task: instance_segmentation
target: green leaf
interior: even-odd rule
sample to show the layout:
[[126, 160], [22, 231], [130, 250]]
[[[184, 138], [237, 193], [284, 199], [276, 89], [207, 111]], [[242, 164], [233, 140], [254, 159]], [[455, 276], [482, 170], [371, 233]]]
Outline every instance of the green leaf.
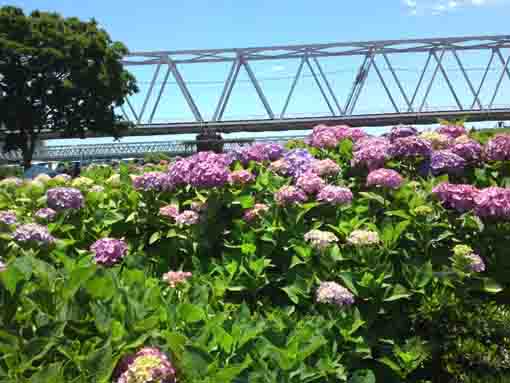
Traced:
[[98, 276], [88, 280], [85, 284], [87, 290], [92, 297], [96, 298], [100, 298], [107, 299], [111, 297], [115, 294], [115, 284], [110, 275], [104, 275], [102, 276]]
[[350, 272], [342, 272], [338, 274], [342, 280], [347, 288], [355, 295], [357, 296], [358, 294], [358, 292], [353, 282], [352, 277], [352, 273]]
[[90, 377], [94, 379], [90, 380], [99, 383], [105, 382], [104, 383], [108, 382], [115, 367], [115, 362], [113, 358], [112, 352], [112, 348], [109, 341], [106, 345], [100, 348], [89, 354], [87, 358], [84, 362], [84, 367]]
[[201, 307], [188, 303], [186, 303], [179, 306], [179, 313], [183, 320], [188, 323], [192, 323], [200, 321], [205, 319], [205, 313]]
[[312, 202], [304, 204], [301, 206], [301, 210], [298, 214], [296, 218], [296, 223], [300, 222], [304, 215], [314, 208], [315, 207], [320, 205], [320, 203], [316, 202]]
[[375, 193], [371, 192], [360, 192], [359, 194], [367, 199], [371, 201], [374, 201], [384, 206], [385, 204], [385, 199], [381, 196]]
[[149, 244], [152, 244], [158, 241], [161, 237], [161, 232], [157, 231], [152, 234], [149, 240]]
[[397, 284], [393, 289], [391, 296], [388, 297], [384, 299], [384, 301], [389, 302], [401, 299], [410, 297], [412, 294], [403, 286], [399, 284]]
[[503, 290], [503, 286], [502, 286], [497, 282], [494, 280], [490, 278], [484, 278], [483, 281], [483, 291], [493, 294], [499, 293]]
[[72, 298], [76, 293], [83, 283], [87, 281], [94, 275], [96, 271], [95, 267], [89, 266], [91, 267], [82, 267], [78, 269], [73, 270], [70, 277], [66, 282], [65, 286], [62, 292], [62, 296], [66, 299]]
[[363, 370], [358, 370], [354, 372], [348, 381], [348, 383], [376, 383], [376, 379], [374, 374], [371, 370], [365, 369]]
[[12, 296], [16, 291], [17, 283], [22, 280], [23, 280], [23, 274], [14, 267], [12, 267], [8, 266], [7, 270], [1, 273], [0, 274], [0, 279], [5, 287], [11, 294]]
[[62, 375], [63, 371], [62, 363], [54, 363], [49, 365], [45, 365], [44, 368], [40, 368], [30, 379], [29, 383], [51, 383], [55, 382], [66, 381]]
[[242, 371], [249, 367], [252, 362], [252, 360], [249, 355], [242, 364], [226, 367], [222, 369], [217, 373], [214, 376], [211, 380], [212, 382], [231, 383], [233, 379], [239, 375]]
[[247, 209], [253, 207], [255, 202], [255, 200], [253, 196], [249, 195], [241, 195], [243, 196], [239, 196], [236, 201], [237, 202], [240, 204], [243, 209]]

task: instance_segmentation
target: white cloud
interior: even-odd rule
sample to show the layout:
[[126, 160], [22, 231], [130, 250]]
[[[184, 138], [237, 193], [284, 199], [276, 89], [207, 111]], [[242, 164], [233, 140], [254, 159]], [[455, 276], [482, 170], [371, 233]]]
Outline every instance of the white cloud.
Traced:
[[440, 15], [443, 14], [460, 9], [485, 6], [491, 6], [506, 3], [510, 0], [401, 0], [405, 7], [411, 15], [424, 14]]
[[272, 73], [273, 72], [280, 72], [286, 69], [285, 68], [283, 65], [276, 65], [271, 68]]

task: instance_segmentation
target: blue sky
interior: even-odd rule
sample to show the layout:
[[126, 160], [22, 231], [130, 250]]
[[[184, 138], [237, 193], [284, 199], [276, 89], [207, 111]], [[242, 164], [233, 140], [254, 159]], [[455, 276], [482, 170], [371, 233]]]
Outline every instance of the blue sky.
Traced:
[[[14, 0], [6, 1], [0, 0], [0, 5], [16, 5], [28, 11], [35, 9], [58, 11], [66, 16], [76, 16], [86, 19], [94, 17], [109, 32], [113, 39], [122, 41], [133, 51], [240, 47], [386, 39], [395, 39], [498, 34], [508, 33], [508, 16], [510, 12], [510, 1], [502, 0], [318, 0], [314, 1], [260, 0], [256, 1], [196, 0], [181, 1], [171, 0]], [[228, 70], [226, 64], [206, 67], [182, 68], [182, 72], [204, 115], [210, 115], [214, 109]], [[275, 62], [253, 66], [257, 76], [261, 79], [262, 87], [276, 110], [281, 109], [297, 66], [297, 62]], [[249, 82], [241, 82], [235, 88], [225, 118], [263, 115], [264, 111]], [[321, 99], [312, 78], [308, 76], [298, 83], [297, 96], [289, 107], [289, 114], [327, 112], [325, 103]], [[347, 60], [343, 61], [326, 60], [323, 65], [340, 99], [344, 99], [359, 63]], [[154, 121], [190, 120], [191, 115], [177, 89], [169, 84]], [[359, 112], [384, 111], [391, 105], [373, 72], [359, 102]], [[394, 66], [406, 69], [401, 75], [406, 88], [410, 92], [418, 77], [425, 60], [425, 56], [395, 59]], [[464, 64], [474, 70], [470, 74], [476, 87], [481, 76], [480, 68], [486, 66], [489, 56], [471, 55]], [[152, 74], [147, 70], [136, 71], [143, 92], [132, 100], [138, 111]], [[439, 84], [432, 101], [439, 105], [453, 105], [453, 100], [444, 84]], [[508, 92], [500, 94], [496, 103], [510, 99], [510, 80], [506, 79]], [[457, 65], [451, 60], [445, 62], [445, 66]], [[494, 75], [493, 83], [499, 74], [495, 65]], [[246, 74], [241, 74], [240, 80], [247, 79]], [[151, 112], [152, 98], [147, 113]]]

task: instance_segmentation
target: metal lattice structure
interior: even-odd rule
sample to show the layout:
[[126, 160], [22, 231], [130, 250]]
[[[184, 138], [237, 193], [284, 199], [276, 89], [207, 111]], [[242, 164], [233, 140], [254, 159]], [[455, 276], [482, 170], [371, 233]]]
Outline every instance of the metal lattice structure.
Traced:
[[[495, 101], [506, 76], [510, 80], [509, 56], [505, 58], [505, 50], [510, 48], [510, 35], [497, 36], [473, 36], [467, 37], [377, 41], [227, 49], [133, 52], [122, 61], [127, 67], [144, 66], [153, 68], [152, 79], [139, 110], [128, 100], [122, 110], [124, 117], [138, 125], [131, 134], [193, 133], [205, 127], [212, 127], [221, 132], [283, 130], [309, 128], [318, 122], [344, 122], [356, 126], [388, 125], [400, 122], [411, 123], [433, 123], [439, 117], [444, 118], [466, 116], [472, 121], [491, 120], [503, 120], [510, 117], [510, 100], [504, 105], [496, 105]], [[195, 98], [191, 93], [181, 72], [184, 65], [201, 64], [230, 63], [230, 68], [212, 118], [206, 119]], [[299, 60], [299, 65], [281, 110], [276, 111], [252, 67], [252, 63], [273, 60]], [[225, 112], [241, 70], [245, 71], [266, 112], [266, 118], [252, 120], [224, 121]], [[329, 115], [316, 117], [294, 118], [287, 115], [288, 106], [295, 94], [296, 85], [300, 80], [305, 66], [309, 70], [329, 111]], [[169, 83], [170, 74], [186, 102], [195, 120], [182, 123], [154, 123], [154, 118], [158, 113], [163, 95]], [[340, 60], [354, 56], [361, 57], [361, 63], [350, 84], [342, 84], [342, 88], [349, 87], [350, 91], [345, 100], [341, 100], [321, 64], [322, 59], [334, 57]], [[376, 114], [362, 115], [356, 112], [356, 106], [362, 92], [367, 90], [367, 76], [374, 72], [391, 104], [391, 110]], [[402, 80], [392, 64], [392, 59], [402, 54], [423, 54], [427, 56], [418, 81], [412, 92], [406, 91]], [[434, 84], [442, 76], [456, 104], [447, 110], [431, 110], [426, 108], [429, 95]], [[463, 59], [462, 54], [469, 51], [491, 54], [480, 83], [474, 83], [466, 69], [470, 59]], [[460, 73], [468, 92], [461, 92], [451, 80], [451, 69], [442, 64], [447, 56], [451, 56], [457, 64], [456, 73]], [[486, 77], [496, 63], [501, 63], [501, 70], [494, 88], [487, 92]], [[156, 85], [162, 71], [166, 72], [158, 90]], [[156, 100], [149, 111], [149, 101], [156, 91]], [[432, 77], [426, 82], [425, 73], [433, 68]], [[393, 82], [393, 89], [388, 83]]]
[[[61, 145], [41, 148], [34, 153], [34, 160], [47, 162], [56, 161], [81, 161], [98, 160], [142, 158], [147, 154], [154, 153], [162, 153], [172, 156], [186, 156], [197, 152], [197, 141], [163, 141], [159, 142], [127, 143], [101, 144], [71, 145]], [[252, 139], [225, 139], [223, 142], [223, 150], [227, 152], [235, 150], [251, 144], [256, 140]], [[4, 153], [0, 152], [0, 162], [19, 162], [22, 157], [20, 152], [14, 152]], [[284, 143], [292, 139], [296, 139], [301, 137], [294, 136], [292, 137], [267, 137], [256, 139], [260, 141]], [[203, 139], [202, 143], [207, 142]]]

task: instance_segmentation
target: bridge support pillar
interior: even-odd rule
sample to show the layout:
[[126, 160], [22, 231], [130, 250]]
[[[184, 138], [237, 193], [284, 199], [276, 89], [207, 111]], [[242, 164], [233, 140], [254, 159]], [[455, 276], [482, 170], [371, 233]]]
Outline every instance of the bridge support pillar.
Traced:
[[197, 152], [206, 151], [212, 151], [216, 153], [222, 153], [224, 144], [223, 139], [220, 133], [215, 132], [206, 130], [202, 132], [196, 136], [197, 146]]

